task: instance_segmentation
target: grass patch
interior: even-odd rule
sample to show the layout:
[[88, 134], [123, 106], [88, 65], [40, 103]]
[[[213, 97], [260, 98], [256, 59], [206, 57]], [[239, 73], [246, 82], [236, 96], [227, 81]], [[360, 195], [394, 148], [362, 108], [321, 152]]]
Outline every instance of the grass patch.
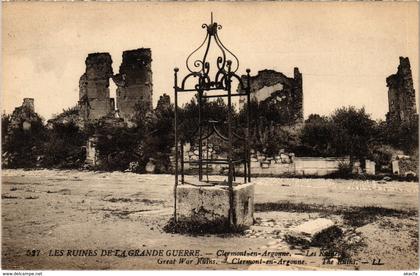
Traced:
[[225, 219], [221, 219], [216, 221], [208, 222], [204, 222], [200, 220], [193, 217], [188, 220], [183, 220], [175, 222], [173, 216], [162, 229], [166, 232], [171, 233], [184, 234], [196, 236], [202, 236], [208, 234], [221, 234], [226, 235], [239, 234], [243, 234], [247, 227], [239, 227], [229, 226]]
[[293, 212], [306, 213], [310, 213], [327, 211], [328, 207], [325, 207], [321, 205], [312, 204], [298, 203], [292, 203], [288, 201], [282, 201], [280, 202], [257, 203], [256, 202], [253, 209], [257, 212], [280, 211]]
[[261, 203], [256, 203], [254, 207], [256, 212], [280, 211], [287, 212], [310, 213], [319, 213], [329, 215], [338, 215], [342, 216], [345, 224], [355, 227], [359, 227], [373, 222], [380, 217], [404, 217], [417, 216], [418, 211], [406, 211], [374, 206], [357, 207], [327, 206], [314, 204], [296, 203], [292, 203], [288, 201], [283, 201], [279, 202]]
[[34, 196], [29, 196], [25, 197], [25, 199], [37, 199], [40, 197]]
[[18, 199], [18, 197], [9, 195], [2, 195], [2, 197], [0, 198], [5, 199]]
[[360, 227], [370, 223], [374, 221], [379, 217], [404, 217], [408, 216], [415, 215], [416, 212], [412, 211], [413, 212], [407, 211], [403, 211], [387, 208], [371, 206], [365, 207], [359, 207], [346, 210], [343, 210], [342, 214], [345, 223], [351, 226]]
[[131, 210], [122, 210], [105, 208], [102, 208], [97, 210], [103, 211], [110, 212], [104, 216], [106, 217], [110, 217], [110, 215], [116, 216], [122, 219], [127, 219], [129, 215], [136, 213], [139, 213], [151, 211], [150, 209]]
[[103, 199], [104, 201], [113, 202], [111, 203], [120, 202], [132, 202], [133, 200], [129, 198], [111, 198], [109, 199]]
[[366, 244], [361, 240], [355, 242], [351, 242], [346, 239], [341, 238], [339, 239], [335, 239], [320, 245], [321, 251], [325, 259], [337, 258], [339, 262], [345, 262], [351, 260], [355, 253]]
[[102, 200], [114, 203], [119, 202], [125, 202], [123, 203], [132, 202], [140, 202], [142, 203], [151, 205], [156, 204], [162, 204], [166, 201], [160, 200], [145, 199], [141, 199], [135, 198], [136, 199], [126, 198], [117, 198], [111, 197], [113, 198], [106, 198]]

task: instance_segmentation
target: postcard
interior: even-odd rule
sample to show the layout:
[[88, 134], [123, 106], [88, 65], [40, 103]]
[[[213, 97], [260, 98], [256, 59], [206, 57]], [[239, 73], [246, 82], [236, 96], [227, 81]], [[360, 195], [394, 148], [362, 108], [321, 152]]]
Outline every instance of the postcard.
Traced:
[[406, 271], [410, 275], [419, 269], [418, 178], [419, 2], [2, 2], [2, 183], [1, 187], [2, 271], [13, 271], [86, 270], [215, 270], [372, 271], [385, 270]]

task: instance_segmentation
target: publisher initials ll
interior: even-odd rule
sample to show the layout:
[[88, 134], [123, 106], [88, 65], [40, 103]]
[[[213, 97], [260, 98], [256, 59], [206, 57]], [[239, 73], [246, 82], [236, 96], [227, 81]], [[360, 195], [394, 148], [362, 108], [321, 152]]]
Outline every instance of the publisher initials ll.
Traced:
[[381, 259], [373, 259], [372, 261], [372, 265], [383, 265], [385, 264], [381, 262]]

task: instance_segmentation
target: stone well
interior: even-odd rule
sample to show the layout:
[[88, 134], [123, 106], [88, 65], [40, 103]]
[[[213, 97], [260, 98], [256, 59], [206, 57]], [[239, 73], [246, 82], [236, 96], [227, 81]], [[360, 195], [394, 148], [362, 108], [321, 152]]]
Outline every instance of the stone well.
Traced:
[[[210, 186], [183, 184], [176, 187], [176, 203], [177, 207], [176, 212], [178, 222], [188, 222], [196, 224], [213, 225], [229, 225], [229, 187], [226, 185], [208, 185]], [[253, 224], [254, 202], [254, 184], [252, 183], [233, 185], [233, 227], [239, 227], [250, 226]]]

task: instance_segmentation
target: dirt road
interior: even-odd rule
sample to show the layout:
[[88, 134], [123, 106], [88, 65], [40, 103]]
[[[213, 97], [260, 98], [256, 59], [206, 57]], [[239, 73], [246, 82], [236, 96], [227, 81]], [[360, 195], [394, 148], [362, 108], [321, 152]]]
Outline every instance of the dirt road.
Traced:
[[[214, 235], [196, 236], [167, 233], [162, 230], [172, 214], [172, 194], [174, 177], [170, 175], [140, 175], [129, 173], [104, 173], [42, 170], [36, 171], [4, 170], [2, 178], [2, 267], [9, 269], [223, 269], [229, 268], [244, 269], [262, 269], [268, 267], [253, 260], [238, 264], [238, 260], [226, 256], [221, 252], [263, 252], [267, 250], [286, 252], [289, 260], [304, 260], [304, 265], [276, 265], [270, 269], [413, 269], [418, 267], [417, 253], [418, 235], [418, 184], [413, 182], [389, 182], [382, 184], [372, 181], [304, 179], [256, 178], [255, 194], [257, 224], [245, 235]], [[284, 233], [292, 226], [316, 217], [328, 217], [343, 226], [346, 241], [351, 245], [357, 245], [355, 250], [348, 248], [352, 259], [358, 259], [359, 263], [322, 265], [321, 257], [316, 258], [305, 256], [307, 249], [290, 247], [283, 239]], [[363, 207], [374, 206], [394, 210], [368, 215], [369, 219], [360, 224], [352, 222], [344, 214], [328, 212], [329, 207], [359, 210]], [[310, 211], [285, 209], [303, 204], [314, 207]], [[384, 265], [372, 266], [372, 259], [381, 259]], [[199, 251], [197, 256], [185, 256], [191, 249]], [[359, 262], [368, 258], [369, 264]], [[185, 257], [184, 264], [179, 260]], [[143, 256], [148, 254], [159, 256]]]

